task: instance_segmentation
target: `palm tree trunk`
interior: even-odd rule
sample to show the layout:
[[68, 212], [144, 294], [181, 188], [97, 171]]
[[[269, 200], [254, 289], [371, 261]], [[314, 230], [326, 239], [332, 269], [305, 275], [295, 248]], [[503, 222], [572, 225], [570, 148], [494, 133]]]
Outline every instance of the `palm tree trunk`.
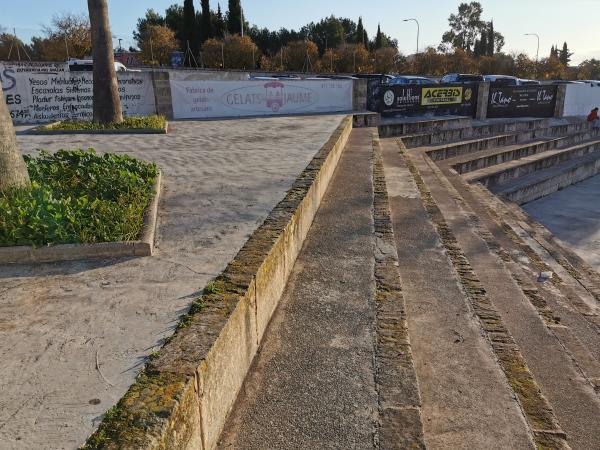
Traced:
[[13, 125], [1, 86], [0, 87], [0, 192], [4, 192], [13, 188], [25, 188], [30, 185], [30, 181], [25, 162], [20, 152], [17, 144], [15, 131]]
[[114, 63], [113, 47], [109, 21], [107, 0], [88, 0], [88, 6], [91, 29], [94, 80], [93, 89], [93, 120], [101, 123], [122, 122], [123, 118]]

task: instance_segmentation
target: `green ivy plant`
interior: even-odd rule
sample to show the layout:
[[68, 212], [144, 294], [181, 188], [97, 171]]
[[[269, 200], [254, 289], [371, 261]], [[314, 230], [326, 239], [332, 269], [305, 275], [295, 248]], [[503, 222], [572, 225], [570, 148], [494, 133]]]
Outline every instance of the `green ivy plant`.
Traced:
[[92, 243], [137, 240], [142, 230], [144, 213], [152, 198], [154, 185], [158, 172], [155, 164], [141, 161], [126, 155], [109, 154], [97, 155], [93, 149], [72, 151], [60, 150], [53, 154], [43, 151], [37, 157], [25, 156], [32, 184], [30, 189], [22, 189], [0, 193], [0, 246], [32, 245], [37, 246], [71, 243]]

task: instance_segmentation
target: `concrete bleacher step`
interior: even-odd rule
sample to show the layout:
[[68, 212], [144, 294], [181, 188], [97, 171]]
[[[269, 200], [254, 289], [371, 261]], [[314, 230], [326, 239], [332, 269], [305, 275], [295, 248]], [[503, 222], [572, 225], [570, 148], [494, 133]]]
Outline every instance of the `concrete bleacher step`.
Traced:
[[[385, 172], [402, 284], [410, 335], [421, 392], [423, 417], [427, 419], [424, 433], [429, 448], [462, 448], [467, 441], [470, 448], [534, 448], [519, 408], [493, 353], [490, 349], [474, 316], [470, 311], [470, 300], [461, 286], [460, 277], [449, 254], [441, 250], [442, 239], [409, 168], [394, 141], [382, 141]], [[410, 448], [405, 445], [390, 448]], [[494, 428], [494, 437], [488, 432]]]
[[555, 165], [546, 169], [533, 172], [519, 178], [508, 184], [496, 185], [488, 188], [494, 193], [506, 199], [519, 205], [531, 202], [558, 191], [576, 183], [583, 181], [600, 173], [600, 152], [593, 152]]
[[456, 152], [458, 156], [447, 158], [445, 163], [449, 165], [460, 174], [471, 172], [537, 154], [547, 151], [575, 145], [599, 136], [598, 130], [585, 130], [566, 136], [556, 138], [552, 137], [547, 137], [520, 144], [523, 140], [518, 138], [510, 140], [513, 145], [508, 145], [504, 147], [498, 148], [494, 146], [482, 147], [482, 151], [476, 151], [472, 153], [462, 153]]
[[[413, 148], [427, 146], [435, 146], [445, 144], [457, 143], [469, 139], [493, 137], [499, 135], [518, 134], [517, 142], [534, 139], [535, 137], [549, 135], [556, 135], [559, 131], [553, 131], [548, 119], [533, 119], [532, 120], [512, 121], [500, 121], [491, 123], [483, 122], [473, 122], [471, 126], [456, 128], [445, 129], [426, 133], [420, 133], [400, 136], [406, 148]], [[577, 130], [580, 124], [560, 126], [573, 132]], [[442, 151], [438, 154], [434, 155], [434, 159], [438, 158], [443, 159], [446, 153]], [[560, 134], [565, 134], [561, 130]]]
[[[515, 393], [521, 399], [524, 413], [532, 425], [536, 448], [569, 449], [597, 448], [598, 436], [596, 430], [600, 429], [600, 403], [594, 388], [599, 366], [590, 351], [598, 347], [599, 337], [589, 318], [572, 311], [572, 304], [567, 305], [566, 299], [574, 304], [582, 301], [577, 292], [566, 288], [562, 284], [580, 285], [576, 279], [562, 279], [561, 285], [546, 286], [537, 282], [541, 261], [549, 261], [523, 250], [523, 244], [517, 236], [506, 232], [503, 224], [495, 220], [496, 212], [487, 202], [481, 203], [462, 177], [445, 168], [437, 166], [418, 151], [407, 152], [415, 166], [412, 173], [418, 173], [432, 220], [438, 223], [438, 228], [449, 255], [457, 261], [458, 273], [464, 276], [465, 291], [477, 299], [473, 304], [473, 310], [477, 316], [482, 307], [482, 329], [490, 333], [492, 348], [498, 350], [499, 361], [513, 386], [511, 371], [521, 380], [521, 369], [526, 367], [537, 386], [530, 385], [528, 395], [520, 389], [528, 384], [518, 381]], [[513, 364], [506, 357], [512, 339], [525, 364]], [[540, 418], [540, 413], [554, 415], [554, 426], [539, 427], [540, 422], [553, 423]], [[543, 396], [534, 408], [532, 399], [536, 395]], [[497, 334], [503, 327], [507, 332], [505, 339]], [[519, 448], [497, 444], [492, 448]], [[405, 228], [412, 221], [406, 220], [400, 225]]]
[[531, 132], [513, 133], [497, 134], [487, 137], [482, 137], [466, 140], [462, 140], [455, 143], [449, 143], [433, 146], [422, 146], [423, 151], [434, 161], [440, 161], [458, 157], [464, 155], [468, 155], [485, 150], [514, 144], [528, 138], [532, 137]]
[[472, 122], [471, 117], [445, 117], [443, 118], [408, 118], [395, 122], [394, 119], [382, 119], [379, 129], [380, 136], [387, 137], [399, 136], [444, 130], [447, 130], [459, 128], [470, 127]]
[[561, 149], [549, 150], [522, 158], [510, 161], [470, 172], [464, 175], [465, 180], [472, 183], [478, 182], [489, 188], [508, 183], [531, 173], [547, 169], [573, 159], [590, 154], [596, 158], [600, 158], [600, 140], [597, 139], [592, 141]]

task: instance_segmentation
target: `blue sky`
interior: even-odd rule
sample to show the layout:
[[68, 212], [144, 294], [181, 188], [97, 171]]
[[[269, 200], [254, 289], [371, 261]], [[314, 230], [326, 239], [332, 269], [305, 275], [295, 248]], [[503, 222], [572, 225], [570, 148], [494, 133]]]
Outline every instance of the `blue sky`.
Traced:
[[[381, 0], [374, 2], [362, 0], [309, 0], [277, 2], [270, 0], [241, 0], [247, 20], [258, 25], [276, 29], [281, 27], [296, 28], [331, 14], [357, 19], [362, 16], [370, 36], [376, 32], [377, 24], [381, 23], [382, 29], [399, 41], [400, 50], [405, 54], [414, 53], [416, 46], [416, 25], [412, 23], [403, 23], [402, 18], [417, 18], [421, 24], [421, 47], [439, 44], [443, 32], [447, 30], [447, 18], [458, 6], [460, 0]], [[600, 36], [598, 24], [600, 17], [600, 0], [480, 0], [484, 8], [484, 18], [488, 20], [493, 18], [496, 29], [504, 34], [507, 42], [505, 51], [525, 52], [535, 58], [536, 38], [523, 36], [527, 32], [539, 33], [541, 40], [540, 57], [548, 55], [551, 45], [567, 41], [574, 54], [573, 61], [577, 63], [592, 57], [600, 59]], [[87, 4], [86, 0], [2, 0], [0, 26], [10, 29], [14, 27], [21, 38], [27, 40], [33, 35], [40, 34], [41, 25], [49, 23], [54, 14], [62, 12], [86, 12]], [[133, 43], [132, 35], [137, 19], [150, 7], [162, 12], [172, 3], [183, 3], [183, 0], [109, 0], [113, 34], [124, 39], [123, 46]], [[221, 0], [221, 7], [226, 10], [227, 0]], [[211, 6], [216, 9], [217, 1], [211, 0]], [[197, 8], [201, 0], [196, 0]]]

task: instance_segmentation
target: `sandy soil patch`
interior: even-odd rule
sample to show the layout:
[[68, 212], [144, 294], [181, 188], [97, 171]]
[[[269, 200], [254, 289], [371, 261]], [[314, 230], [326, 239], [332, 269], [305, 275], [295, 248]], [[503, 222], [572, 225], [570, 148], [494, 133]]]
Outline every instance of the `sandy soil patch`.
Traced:
[[173, 330], [180, 316], [209, 280], [220, 272], [283, 196], [295, 179], [339, 124], [343, 116], [320, 116], [205, 122], [175, 122], [170, 135], [132, 136], [17, 136], [24, 152], [33, 153], [37, 148], [54, 149], [92, 146], [99, 151], [125, 152], [143, 159], [156, 161], [163, 171], [165, 188], [162, 196], [157, 243], [157, 255], [151, 258], [0, 267], [0, 448], [5, 449], [71, 449], [81, 445], [99, 422], [107, 409], [114, 405], [130, 386], [145, 360]]

